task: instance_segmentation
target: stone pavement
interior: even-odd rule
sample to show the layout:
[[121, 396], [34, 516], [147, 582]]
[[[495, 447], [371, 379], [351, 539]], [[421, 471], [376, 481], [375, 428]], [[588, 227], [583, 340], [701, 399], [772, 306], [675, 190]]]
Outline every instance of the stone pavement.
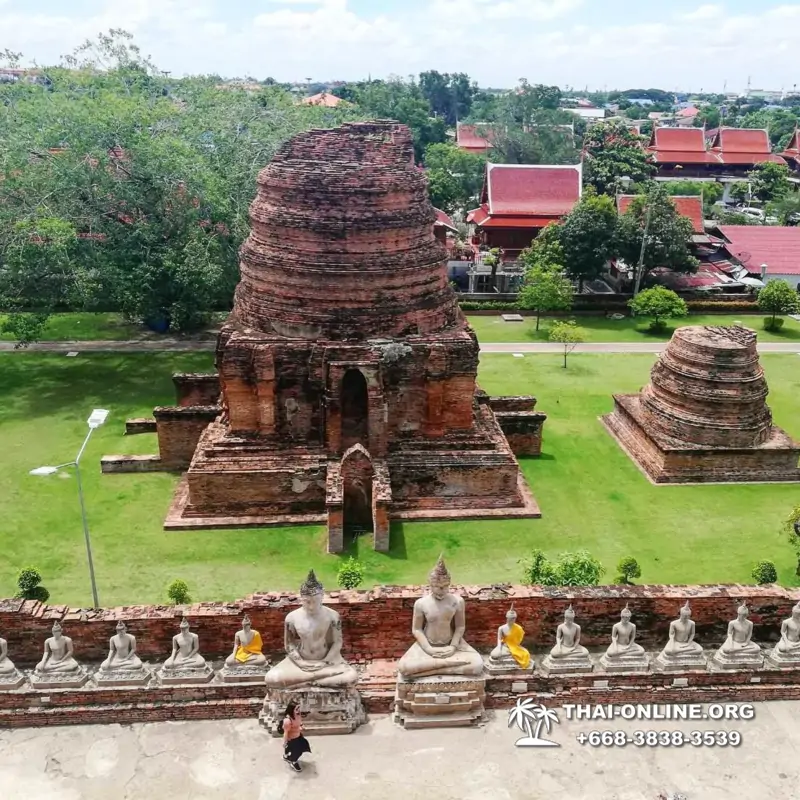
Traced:
[[[281, 761], [281, 740], [272, 739], [252, 720], [71, 727], [0, 731], [0, 798], [6, 800], [329, 800], [596, 800], [738, 800], [742, 798], [800, 798], [800, 728], [797, 724], [800, 702], [758, 703], [754, 720], [723, 722], [568, 721], [563, 717], [548, 736], [562, 747], [514, 748], [514, 741], [522, 735], [516, 727], [508, 729], [504, 712], [497, 712], [487, 725], [476, 729], [402, 730], [386, 716], [377, 716], [351, 736], [312, 738], [313, 753], [301, 774], [295, 774]], [[738, 730], [744, 739], [740, 747], [595, 747], [575, 741], [578, 733], [607, 730]]]
[[[53, 352], [57, 353], [78, 352], [184, 352], [215, 351], [216, 338], [193, 338], [159, 337], [125, 341], [38, 342], [16, 351], [12, 342], [0, 342], [0, 352]], [[661, 353], [665, 348], [668, 342], [596, 342], [577, 345], [576, 353]], [[546, 342], [522, 342], [518, 343], [485, 343], [480, 346], [481, 353], [563, 353], [563, 345]], [[800, 353], [800, 341], [795, 343], [767, 342], [758, 344], [759, 353]]]

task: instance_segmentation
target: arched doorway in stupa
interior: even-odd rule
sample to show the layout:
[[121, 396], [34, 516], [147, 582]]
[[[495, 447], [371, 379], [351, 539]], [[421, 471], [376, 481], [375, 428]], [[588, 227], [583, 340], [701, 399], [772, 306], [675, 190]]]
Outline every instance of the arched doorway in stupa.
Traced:
[[356, 444], [360, 444], [366, 447], [369, 443], [369, 423], [368, 416], [369, 406], [367, 382], [363, 373], [358, 369], [348, 369], [344, 375], [341, 386], [341, 442], [342, 450], [346, 450]]
[[362, 445], [358, 444], [348, 449], [343, 457], [341, 467], [343, 498], [343, 528], [352, 536], [373, 531], [373, 488], [374, 470], [371, 458], [367, 450]]

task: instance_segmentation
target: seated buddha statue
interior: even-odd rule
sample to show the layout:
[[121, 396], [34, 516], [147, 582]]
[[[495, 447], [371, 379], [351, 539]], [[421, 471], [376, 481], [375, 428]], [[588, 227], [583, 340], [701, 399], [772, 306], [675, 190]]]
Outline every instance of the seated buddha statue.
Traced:
[[172, 639], [172, 652], [170, 656], [164, 663], [163, 668], [164, 672], [179, 671], [201, 671], [207, 669], [206, 660], [199, 654], [199, 639], [198, 635], [190, 631], [190, 624], [184, 616], [180, 624], [180, 632]]
[[791, 617], [784, 620], [781, 625], [780, 639], [767, 658], [772, 665], [784, 668], [796, 668], [800, 666], [800, 601], [792, 608]]
[[324, 590], [312, 569], [300, 589], [301, 607], [292, 611], [286, 616], [284, 626], [285, 658], [267, 672], [265, 681], [268, 689], [282, 689], [308, 686], [327, 687], [347, 687], [355, 684], [358, 679], [358, 672], [341, 657], [342, 639], [341, 621], [338, 613], [323, 605]]
[[0, 637], [0, 675], [8, 675], [15, 674], [17, 671], [15, 665], [8, 656], [8, 650], [7, 641]]
[[491, 652], [489, 658], [489, 669], [493, 671], [499, 670], [505, 667], [512, 670], [528, 670], [531, 665], [531, 655], [521, 644], [524, 637], [524, 629], [516, 622], [517, 614], [512, 605], [506, 615], [506, 622], [498, 628], [497, 637], [497, 645]]
[[606, 652], [600, 659], [601, 666], [607, 671], [629, 671], [642, 672], [647, 671], [649, 663], [643, 647], [636, 643], [636, 625], [631, 622], [632, 614], [627, 604], [620, 612], [620, 621], [613, 625], [611, 636], [612, 641]]
[[415, 642], [398, 663], [398, 672], [405, 681], [438, 675], [457, 676], [482, 676], [484, 667], [480, 654], [464, 641], [465, 624], [465, 605], [462, 597], [450, 591], [451, 577], [441, 556], [429, 577], [430, 592], [415, 602], [413, 610], [412, 631]]
[[109, 654], [106, 660], [102, 662], [100, 668], [101, 672], [124, 671], [133, 671], [142, 669], [143, 665], [136, 653], [136, 638], [128, 633], [124, 622], [120, 621], [116, 627], [116, 634], [109, 639]]
[[579, 672], [592, 672], [593, 666], [588, 650], [580, 644], [581, 628], [575, 622], [575, 613], [571, 605], [564, 611], [564, 622], [557, 627], [556, 634], [556, 644], [542, 662], [542, 668], [545, 673], [552, 672], [562, 672], [566, 673]]
[[81, 667], [73, 656], [74, 650], [71, 638], [63, 635], [62, 625], [56, 620], [52, 627], [52, 636], [46, 640], [44, 647], [44, 654], [42, 660], [36, 665], [35, 672], [40, 675], [61, 674], [77, 674], [81, 672]]
[[744, 602], [737, 610], [737, 619], [729, 622], [726, 640], [712, 658], [712, 666], [728, 668], [757, 669], [762, 665], [762, 652], [760, 646], [752, 641], [753, 623], [748, 619], [749, 609]]
[[242, 621], [242, 629], [235, 634], [233, 652], [226, 660], [224, 665], [228, 668], [246, 667], [260, 667], [266, 665], [267, 660], [262, 651], [263, 643], [259, 631], [253, 630], [249, 616], [245, 614]]
[[691, 610], [688, 600], [680, 610], [679, 618], [671, 622], [669, 628], [669, 639], [663, 651], [657, 656], [654, 667], [664, 670], [693, 667], [704, 668], [706, 664], [702, 646], [694, 641], [695, 631], [695, 624], [691, 617]]

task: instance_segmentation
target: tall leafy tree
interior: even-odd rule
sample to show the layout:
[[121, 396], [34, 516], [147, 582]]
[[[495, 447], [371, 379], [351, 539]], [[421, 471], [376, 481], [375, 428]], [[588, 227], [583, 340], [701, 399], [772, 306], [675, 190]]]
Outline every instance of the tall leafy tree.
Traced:
[[451, 214], [461, 211], [476, 204], [480, 193], [484, 177], [486, 158], [476, 154], [466, 152], [451, 144], [432, 144], [427, 147], [424, 156], [424, 164], [426, 168], [429, 182], [429, 192], [433, 205]]
[[763, 202], [770, 202], [779, 201], [787, 196], [793, 188], [790, 179], [792, 173], [787, 164], [782, 164], [766, 162], [758, 165], [748, 174], [751, 180], [752, 191], [753, 195]]
[[614, 121], [596, 124], [589, 129], [584, 140], [584, 178], [586, 183], [594, 187], [599, 194], [613, 195], [625, 189], [625, 178], [629, 178], [636, 184], [646, 181], [655, 172], [655, 166], [649, 162], [644, 146], [644, 139], [624, 123]]
[[578, 281], [581, 288], [584, 281], [598, 278], [606, 268], [608, 260], [615, 255], [616, 235], [618, 220], [617, 213], [612, 198], [604, 195], [597, 195], [592, 187], [587, 187], [580, 201], [564, 220], [559, 230], [559, 238], [564, 258], [564, 265], [569, 275]]
[[692, 256], [689, 245], [693, 230], [692, 222], [679, 214], [675, 205], [663, 187], [655, 182], [648, 185], [647, 193], [636, 197], [623, 215], [618, 218], [616, 252], [624, 261], [638, 272], [640, 259], [643, 263], [638, 281], [642, 282], [649, 272], [658, 267], [665, 267], [680, 272], [695, 272], [699, 262]]
[[472, 105], [473, 99], [477, 91], [477, 86], [466, 73], [443, 74], [436, 71], [428, 71], [420, 73], [419, 80], [420, 90], [429, 103], [431, 112], [436, 116], [443, 117], [449, 125], [454, 125], [457, 120], [462, 120], [469, 116]]

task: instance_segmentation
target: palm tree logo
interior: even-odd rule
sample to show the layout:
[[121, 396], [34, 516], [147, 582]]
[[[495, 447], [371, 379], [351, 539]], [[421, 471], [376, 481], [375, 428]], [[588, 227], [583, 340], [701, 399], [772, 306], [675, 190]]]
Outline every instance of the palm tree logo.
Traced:
[[[551, 723], [559, 724], [560, 720], [555, 712], [541, 704], [534, 703], [533, 699], [529, 698], [524, 699], [520, 698], [509, 712], [509, 728], [513, 723], [528, 734], [515, 742], [515, 747], [560, 747], [558, 743], [539, 738], [543, 724], [548, 735], [551, 730]], [[532, 725], [535, 721], [536, 725], [535, 731], [532, 731]]]

